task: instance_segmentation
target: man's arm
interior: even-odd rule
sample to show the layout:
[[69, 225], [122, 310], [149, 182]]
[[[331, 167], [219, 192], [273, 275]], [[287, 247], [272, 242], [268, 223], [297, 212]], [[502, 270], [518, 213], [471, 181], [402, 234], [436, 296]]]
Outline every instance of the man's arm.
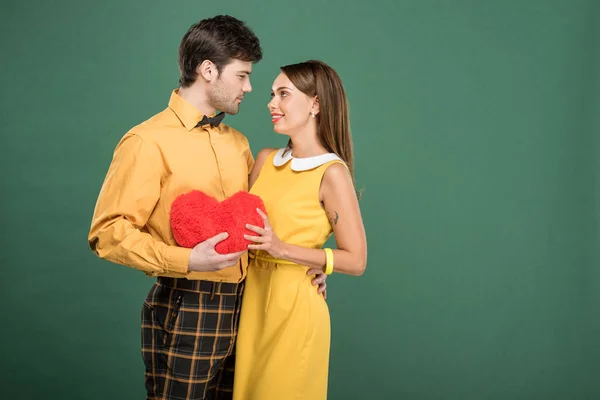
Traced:
[[247, 160], [248, 172], [249, 177], [250, 175], [250, 174], [254, 167], [255, 163], [255, 161], [249, 145], [246, 138], [246, 142], [248, 145], [246, 152], [247, 152], [246, 156]]
[[146, 224], [159, 198], [162, 173], [160, 167], [162, 160], [158, 149], [134, 134], [128, 134], [121, 141], [115, 150], [113, 158], [97, 201], [88, 238], [89, 245], [93, 252], [103, 259], [138, 269], [148, 274], [157, 275], [168, 272], [187, 273], [191, 249], [171, 246], [156, 240], [147, 233], [140, 230]]

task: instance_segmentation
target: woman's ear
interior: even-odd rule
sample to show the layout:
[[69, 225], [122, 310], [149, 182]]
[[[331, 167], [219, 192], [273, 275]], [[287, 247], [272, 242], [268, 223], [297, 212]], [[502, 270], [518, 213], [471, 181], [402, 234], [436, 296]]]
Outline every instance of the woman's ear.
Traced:
[[313, 102], [313, 104], [311, 108], [311, 115], [317, 115], [319, 112], [320, 111], [319, 106], [318, 96], [315, 96]]

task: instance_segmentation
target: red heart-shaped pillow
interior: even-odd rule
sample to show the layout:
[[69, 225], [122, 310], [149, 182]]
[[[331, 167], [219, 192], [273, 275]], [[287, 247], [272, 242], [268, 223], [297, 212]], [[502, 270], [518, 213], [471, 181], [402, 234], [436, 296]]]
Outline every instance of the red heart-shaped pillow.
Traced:
[[266, 213], [262, 198], [244, 191], [240, 191], [229, 198], [221, 202], [203, 192], [195, 190], [178, 196], [171, 205], [170, 223], [175, 240], [181, 247], [192, 248], [198, 244], [222, 232], [227, 232], [229, 237], [215, 246], [215, 250], [221, 254], [225, 254], [247, 250], [247, 245], [253, 243], [243, 238], [244, 234], [258, 235], [244, 227], [248, 224], [264, 227], [263, 220], [256, 210], [258, 208]]

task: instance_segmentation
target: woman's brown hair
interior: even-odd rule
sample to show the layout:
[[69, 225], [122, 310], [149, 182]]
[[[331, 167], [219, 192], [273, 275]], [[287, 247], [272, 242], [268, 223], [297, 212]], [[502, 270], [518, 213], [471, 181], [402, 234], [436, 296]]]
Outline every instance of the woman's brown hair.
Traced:
[[[319, 113], [315, 116], [317, 124], [317, 135], [321, 143], [327, 151], [335, 154], [345, 162], [354, 182], [354, 163], [353, 144], [350, 127], [348, 103], [344, 87], [336, 71], [324, 62], [316, 60], [310, 60], [305, 62], [283, 66], [281, 70], [299, 90], [308, 96], [316, 96], [319, 104]], [[291, 149], [291, 140], [288, 144], [288, 149]]]

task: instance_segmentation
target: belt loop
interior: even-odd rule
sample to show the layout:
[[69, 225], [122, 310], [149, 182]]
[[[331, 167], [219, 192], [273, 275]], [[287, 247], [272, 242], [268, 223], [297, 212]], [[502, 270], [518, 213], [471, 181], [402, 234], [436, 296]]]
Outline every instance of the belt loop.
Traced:
[[216, 282], [212, 282], [211, 292], [211, 296], [210, 299], [213, 300], [215, 293], [216, 286]]

